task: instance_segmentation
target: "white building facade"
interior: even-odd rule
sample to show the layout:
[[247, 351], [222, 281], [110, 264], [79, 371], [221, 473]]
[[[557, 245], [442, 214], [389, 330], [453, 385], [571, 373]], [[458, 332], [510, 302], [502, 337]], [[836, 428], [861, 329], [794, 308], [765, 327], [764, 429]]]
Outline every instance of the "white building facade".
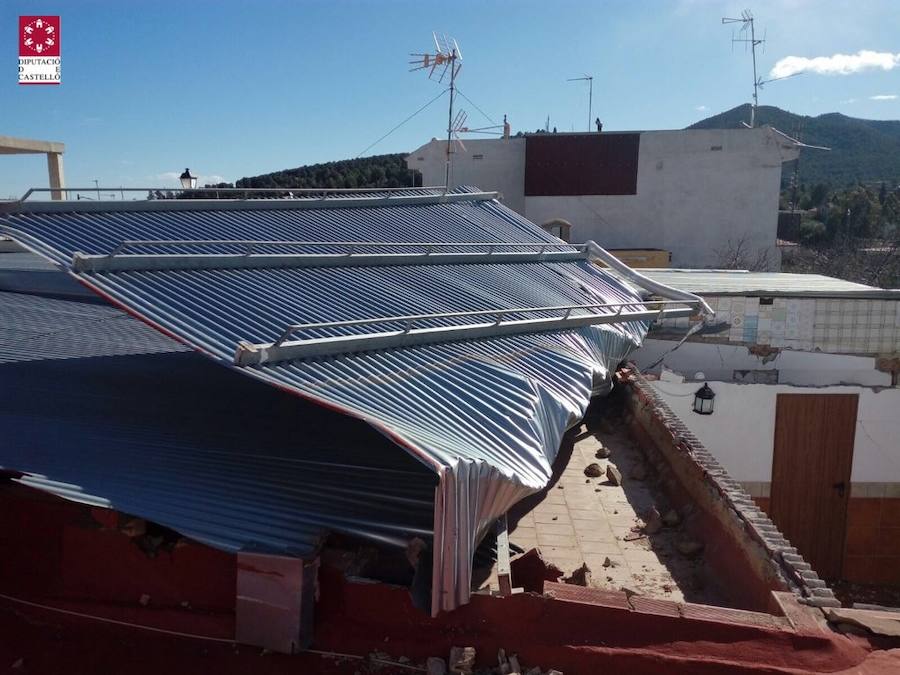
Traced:
[[[859, 583], [900, 586], [900, 471], [900, 290], [879, 289], [819, 275], [765, 274], [736, 271], [648, 270], [651, 279], [702, 295], [715, 313], [714, 323], [682, 340], [698, 324], [675, 320], [658, 323], [632, 359], [651, 381], [658, 395], [746, 490], [823, 577]], [[715, 395], [712, 415], [694, 413], [694, 394], [706, 383]]]
[[[607, 249], [651, 248], [669, 250], [675, 267], [718, 267], [740, 249], [748, 264], [761, 259], [765, 268], [776, 271], [781, 265], [776, 243], [777, 217], [782, 163], [797, 158], [797, 145], [768, 127], [754, 129], [538, 134], [501, 139], [469, 140], [454, 145], [450, 186], [468, 185], [501, 192], [504, 204], [543, 226], [560, 219], [571, 224], [571, 241], [595, 240]], [[424, 185], [444, 184], [446, 164], [446, 142], [434, 139], [408, 155], [408, 167], [421, 171]]]

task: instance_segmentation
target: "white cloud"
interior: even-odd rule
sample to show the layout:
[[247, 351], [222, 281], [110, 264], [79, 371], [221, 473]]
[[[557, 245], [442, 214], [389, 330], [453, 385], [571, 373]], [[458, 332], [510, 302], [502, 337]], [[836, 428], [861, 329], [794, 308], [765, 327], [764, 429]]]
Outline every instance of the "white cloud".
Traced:
[[824, 75], [846, 75], [879, 68], [885, 71], [900, 67], [900, 53], [878, 52], [867, 50], [861, 50], [855, 54], [837, 54], [812, 58], [796, 56], [789, 56], [781, 59], [775, 64], [770, 73], [770, 77], [786, 77], [804, 72], [811, 72]]
[[700, 105], [696, 107], [695, 110], [701, 112], [708, 110], [708, 107], [705, 105]]
[[856, 102], [858, 100], [855, 98], [850, 98], [843, 100], [839, 101], [840, 104], [852, 104]]
[[883, 95], [877, 95], [869, 96], [870, 100], [877, 101], [885, 101], [894, 100], [898, 99], [898, 95], [893, 94], [887, 95], [881, 94]]

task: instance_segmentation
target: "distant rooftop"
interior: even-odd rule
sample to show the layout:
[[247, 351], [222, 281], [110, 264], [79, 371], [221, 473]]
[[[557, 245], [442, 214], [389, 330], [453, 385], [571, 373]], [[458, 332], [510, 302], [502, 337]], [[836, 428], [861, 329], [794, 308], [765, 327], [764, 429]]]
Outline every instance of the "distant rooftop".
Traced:
[[745, 270], [667, 269], [643, 269], [642, 273], [655, 281], [704, 296], [717, 295], [821, 297], [887, 298], [900, 300], [900, 289], [882, 289], [823, 275], [811, 274], [752, 272]]

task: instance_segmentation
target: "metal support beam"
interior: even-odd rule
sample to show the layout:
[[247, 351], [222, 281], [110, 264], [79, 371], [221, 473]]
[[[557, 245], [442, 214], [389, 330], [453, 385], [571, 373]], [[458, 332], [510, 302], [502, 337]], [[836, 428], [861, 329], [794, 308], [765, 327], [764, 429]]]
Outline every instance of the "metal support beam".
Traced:
[[508, 532], [507, 515], [505, 514], [496, 521], [496, 540], [497, 562], [497, 572], [500, 596], [505, 597], [511, 596], [513, 592], [510, 557]]
[[632, 282], [639, 287], [664, 298], [680, 301], [698, 306], [705, 321], [714, 318], [715, 313], [704, 299], [695, 294], [660, 283], [642, 274], [624, 263], [593, 241], [589, 239], [585, 244], [589, 252], [589, 259], [595, 262], [599, 261], [616, 271], [618, 275]]
[[[174, 270], [252, 269], [326, 267], [389, 266], [541, 262], [567, 262], [587, 259], [588, 253], [586, 247], [560, 244], [423, 243], [338, 242], [124, 242], [130, 245], [239, 245], [246, 248], [247, 252], [232, 254], [130, 254], [90, 255], [79, 253], [73, 255], [72, 268], [75, 273]], [[344, 248], [345, 252], [312, 254], [302, 253], [253, 254], [248, 251], [265, 246], [287, 247], [291, 246]], [[356, 250], [378, 248], [425, 249], [407, 253], [364, 253]], [[439, 252], [456, 248], [483, 249], [471, 252]], [[523, 248], [537, 249], [532, 251], [514, 250]]]
[[[684, 302], [657, 302], [524, 308], [513, 308], [454, 313], [384, 317], [352, 321], [294, 325], [287, 328], [276, 342], [264, 344], [240, 343], [233, 361], [240, 366], [271, 364], [285, 361], [392, 348], [406, 347], [452, 341], [571, 329], [600, 324], [655, 320], [690, 316], [696, 312], [696, 307], [666, 308], [674, 303], [683, 306]], [[396, 323], [405, 325], [404, 329], [359, 335], [355, 334], [290, 341], [289, 337], [297, 331], [330, 328], [383, 324]], [[447, 319], [460, 317], [491, 317], [489, 321], [461, 325], [420, 328], [412, 328], [413, 324], [425, 320]], [[504, 320], [507, 315], [559, 311], [564, 313], [562, 317]], [[572, 315], [573, 311], [593, 310], [604, 309], [608, 312]], [[646, 306], [657, 306], [652, 311]]]
[[51, 192], [51, 200], [63, 200], [63, 193], [61, 189], [65, 184], [62, 153], [48, 152], [47, 157], [49, 185], [54, 188]]

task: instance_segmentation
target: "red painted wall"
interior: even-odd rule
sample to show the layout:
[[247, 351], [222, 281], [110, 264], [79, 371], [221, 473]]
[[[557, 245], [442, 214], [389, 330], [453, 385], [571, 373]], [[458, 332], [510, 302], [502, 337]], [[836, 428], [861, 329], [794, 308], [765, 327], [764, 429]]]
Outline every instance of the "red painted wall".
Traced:
[[[413, 607], [408, 590], [386, 584], [349, 582], [337, 570], [322, 568], [313, 648], [362, 655], [377, 650], [423, 662], [427, 656], [445, 656], [453, 645], [475, 646], [480, 666], [495, 665], [498, 648], [518, 653], [524, 662], [571, 673], [619, 672], [640, 673], [742, 673], [773, 672], [776, 667], [821, 672], [850, 667], [866, 658], [869, 646], [817, 628], [795, 632], [785, 627], [765, 628], [742, 620], [733, 610], [702, 610], [703, 619], [652, 608], [626, 609], [624, 593], [611, 605], [566, 601], [525, 593], [506, 599], [475, 595], [469, 605], [433, 619]], [[235, 592], [235, 557], [192, 542], [150, 558], [121, 530], [115, 513], [66, 502], [8, 482], [0, 484], [0, 592], [141, 624], [222, 637], [233, 635], [233, 628], [216, 621], [211, 612], [233, 613]], [[68, 672], [159, 672], [160, 662], [172, 673], [211, 672], [337, 672], [338, 668], [309, 667], [309, 659], [270, 655], [264, 660], [251, 650], [255, 664], [247, 664], [247, 649], [183, 638], [174, 638], [2, 602], [0, 616], [10, 650], [0, 640], [0, 653], [10, 663], [23, 656], [29, 672], [50, 672], [61, 667]], [[152, 597], [147, 609], [136, 603], [143, 593]], [[180, 610], [182, 601], [210, 613]], [[20, 619], [34, 614], [44, 620]]]
[[112, 511], [72, 503], [7, 481], [0, 483], [0, 590], [10, 595], [116, 604], [137, 604], [142, 595], [148, 595], [153, 608], [182, 607], [183, 602], [196, 609], [220, 612], [233, 612], [235, 600], [236, 565], [235, 556], [184, 540], [169, 551], [160, 549], [153, 558], [140, 549], [134, 539], [119, 531], [120, 516]]
[[526, 157], [524, 191], [525, 196], [629, 195], [636, 195], [640, 134], [630, 133], [594, 134], [551, 134], [529, 135], [526, 139]]

